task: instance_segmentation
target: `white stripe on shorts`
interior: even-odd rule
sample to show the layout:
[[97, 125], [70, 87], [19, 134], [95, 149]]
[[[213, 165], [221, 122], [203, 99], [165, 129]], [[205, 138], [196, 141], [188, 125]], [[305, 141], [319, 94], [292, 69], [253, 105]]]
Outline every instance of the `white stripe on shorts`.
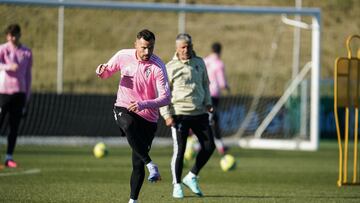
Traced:
[[176, 160], [178, 153], [179, 149], [178, 151], [178, 146], [177, 135], [176, 128], [172, 126], [171, 128], [171, 132], [173, 140], [173, 154], [171, 162], [171, 169], [173, 181], [173, 184], [177, 183], [176, 182], [176, 167], [175, 169]]

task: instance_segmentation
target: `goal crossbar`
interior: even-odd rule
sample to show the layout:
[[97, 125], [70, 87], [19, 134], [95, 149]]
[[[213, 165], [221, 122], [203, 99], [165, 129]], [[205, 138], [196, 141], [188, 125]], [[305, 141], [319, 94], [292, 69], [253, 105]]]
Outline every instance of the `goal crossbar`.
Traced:
[[148, 10], [170, 12], [204, 12], [227, 13], [241, 13], [264, 14], [291, 14], [308, 15], [315, 16], [319, 19], [321, 12], [319, 8], [304, 8], [282, 7], [260, 7], [236, 6], [214, 5], [198, 4], [194, 5], [190, 4], [162, 3], [155, 3], [133, 2], [115, 2], [93, 1], [62, 0], [0, 0], [0, 3], [10, 4], [25, 5], [42, 6], [59, 7], [61, 6], [68, 7], [107, 9], [115, 9], [138, 10]]

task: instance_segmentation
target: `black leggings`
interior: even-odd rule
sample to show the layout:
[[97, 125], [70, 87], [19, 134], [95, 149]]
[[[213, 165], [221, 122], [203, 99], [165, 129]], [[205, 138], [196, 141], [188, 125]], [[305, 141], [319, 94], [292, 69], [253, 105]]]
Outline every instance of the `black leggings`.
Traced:
[[157, 124], [146, 120], [138, 115], [134, 113], [130, 112], [125, 108], [121, 107], [114, 107], [114, 114], [117, 125], [119, 126], [122, 134], [126, 136], [128, 142], [132, 150], [132, 166], [133, 168], [130, 181], [131, 190], [130, 197], [132, 199], [137, 199], [145, 177], [145, 165], [152, 161], [148, 153], [149, 153], [154, 136], [157, 128]]
[[26, 98], [25, 93], [16, 93], [11, 95], [7, 94], [0, 94], [0, 126], [4, 125], [3, 124], [6, 116], [8, 115], [8, 122], [4, 122], [6, 123], [8, 124], [10, 129], [9, 133], [7, 137], [7, 154], [12, 155], [14, 151], [16, 143], [17, 136], [18, 134], [18, 130], [20, 123], [24, 106], [25, 106]]
[[189, 132], [190, 127], [194, 133], [197, 137], [201, 146], [201, 149], [198, 154], [196, 158], [195, 163], [191, 170], [191, 172], [197, 175], [210, 158], [215, 148], [213, 136], [209, 123], [208, 114], [201, 114], [203, 115], [191, 116], [183, 115], [173, 116], [175, 125], [172, 129], [172, 135], [174, 143], [174, 150], [171, 164], [171, 168], [173, 180], [173, 183], [181, 183], [181, 179], [183, 166], [183, 162], [187, 139]]
[[213, 113], [213, 123], [211, 127], [213, 128], [214, 132], [214, 137], [217, 139], [221, 139], [221, 132], [218, 121], [219, 121], [218, 113], [217, 112], [219, 104], [219, 98], [215, 97], [212, 97], [212, 102], [213, 106], [215, 109], [215, 111]]

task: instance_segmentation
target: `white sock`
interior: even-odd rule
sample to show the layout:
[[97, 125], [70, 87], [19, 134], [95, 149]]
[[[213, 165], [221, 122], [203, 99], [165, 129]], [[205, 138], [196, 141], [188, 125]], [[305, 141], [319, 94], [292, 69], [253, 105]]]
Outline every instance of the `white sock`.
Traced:
[[155, 165], [152, 161], [147, 164], [146, 165], [148, 169], [149, 170], [151, 170], [149, 169]]
[[222, 140], [223, 139], [215, 139], [215, 144], [217, 149], [220, 150], [218, 149], [223, 149], [224, 148], [224, 144]]
[[13, 158], [13, 156], [9, 154], [6, 154], [5, 160], [12, 160]]
[[130, 199], [129, 202], [130, 203], [137, 203], [137, 200]]
[[181, 184], [180, 183], [176, 183], [175, 182], [174, 187], [181, 187]]
[[198, 176], [196, 175], [190, 171], [187, 175], [188, 176], [191, 178]]

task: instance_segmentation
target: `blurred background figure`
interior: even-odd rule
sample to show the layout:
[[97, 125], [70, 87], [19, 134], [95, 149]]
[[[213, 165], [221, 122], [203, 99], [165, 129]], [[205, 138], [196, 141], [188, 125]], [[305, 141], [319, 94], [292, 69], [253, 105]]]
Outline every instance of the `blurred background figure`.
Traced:
[[222, 91], [226, 91], [230, 92], [230, 88], [229, 88], [225, 74], [225, 66], [221, 58], [222, 45], [218, 42], [214, 42], [211, 47], [211, 52], [208, 56], [203, 59], [206, 65], [210, 83], [209, 87], [213, 106], [214, 106], [214, 111], [212, 114], [212, 119], [210, 118], [211, 125], [214, 131], [215, 143], [217, 150], [219, 154], [224, 155], [228, 149], [228, 147], [224, 145], [224, 143], [221, 136], [221, 132], [218, 123], [218, 116], [217, 111], [219, 104], [219, 100]]
[[7, 149], [5, 159], [5, 166], [11, 168], [17, 168], [17, 163], [13, 160], [13, 155], [17, 138], [19, 125], [22, 117], [26, 114], [26, 107], [30, 97], [31, 79], [32, 57], [32, 51], [20, 43], [21, 33], [21, 27], [17, 24], [11, 24], [6, 28], [5, 33], [7, 42], [1, 45], [0, 46], [0, 126], [4, 123], [5, 116], [8, 115], [8, 123], [10, 130], [7, 139]]

